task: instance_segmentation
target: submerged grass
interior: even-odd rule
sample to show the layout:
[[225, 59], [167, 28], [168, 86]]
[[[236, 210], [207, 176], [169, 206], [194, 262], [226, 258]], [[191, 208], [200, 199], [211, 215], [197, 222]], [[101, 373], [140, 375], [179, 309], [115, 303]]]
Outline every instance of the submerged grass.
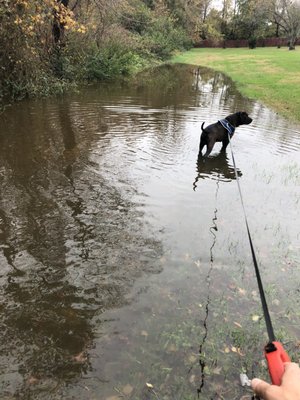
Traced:
[[195, 49], [182, 53], [178, 54], [172, 58], [171, 62], [191, 64], [209, 67], [222, 72], [231, 77], [236, 84], [241, 93], [248, 97], [261, 101], [283, 115], [300, 122], [300, 72], [299, 68], [300, 62], [300, 51], [290, 51], [286, 48], [258, 48], [253, 50], [244, 48], [238, 49]]
[[[198, 273], [205, 277], [210, 267], [204, 263], [196, 267], [192, 259], [183, 261], [182, 266], [173, 271], [173, 279], [178, 276], [184, 277], [183, 268], [186, 272], [188, 287], [182, 286], [182, 296], [173, 289], [174, 280], [169, 286], [152, 288], [152, 296], [151, 312], [134, 324], [128, 336], [121, 338], [127, 342], [121, 370], [130, 371], [130, 375], [122, 372], [118, 374], [118, 383], [113, 389], [126, 398], [126, 393], [131, 390], [129, 398], [133, 400], [148, 399], [181, 400], [212, 399], [251, 399], [252, 392], [246, 388], [242, 388], [239, 383], [239, 374], [244, 371], [251, 378], [255, 376], [269, 380], [267, 367], [263, 354], [263, 347], [267, 342], [266, 330], [255, 280], [251, 273], [244, 279], [238, 274], [227, 274], [227, 266], [212, 270], [208, 275], [210, 280], [209, 289], [204, 282], [201, 286], [196, 278]], [[277, 337], [284, 345], [294, 362], [299, 360], [297, 336], [300, 316], [298, 304], [294, 301], [297, 284], [292, 272], [297, 266], [293, 261], [294, 251], [289, 257], [285, 257], [287, 278], [282, 287], [270, 283], [265, 286], [268, 301], [271, 306], [272, 316]], [[117, 337], [107, 336], [106, 351], [110, 353], [112, 348], [118, 348]], [[110, 388], [104, 400], [118, 400]], [[283, 258], [278, 256], [278, 265], [284, 265]], [[286, 296], [288, 287], [293, 296]]]

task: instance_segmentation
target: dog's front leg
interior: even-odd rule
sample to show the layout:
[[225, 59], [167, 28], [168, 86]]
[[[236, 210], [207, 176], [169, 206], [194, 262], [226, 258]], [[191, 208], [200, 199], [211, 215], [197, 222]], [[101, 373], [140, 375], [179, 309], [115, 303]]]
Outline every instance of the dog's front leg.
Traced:
[[222, 145], [221, 152], [225, 152], [227, 147], [229, 143], [229, 139], [227, 138], [222, 141]]

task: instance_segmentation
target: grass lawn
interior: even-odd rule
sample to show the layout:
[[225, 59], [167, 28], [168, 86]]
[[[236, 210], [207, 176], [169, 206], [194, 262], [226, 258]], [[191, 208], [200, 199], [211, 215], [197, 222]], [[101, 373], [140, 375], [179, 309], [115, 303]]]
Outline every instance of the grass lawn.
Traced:
[[230, 49], [193, 49], [189, 51], [175, 55], [170, 62], [177, 63], [184, 63], [209, 67], [222, 72], [231, 77], [236, 84], [238, 89], [247, 97], [259, 100], [285, 116], [300, 122], [300, 48], [290, 52], [287, 48], [269, 48], [259, 48], [252, 50], [246, 48]]

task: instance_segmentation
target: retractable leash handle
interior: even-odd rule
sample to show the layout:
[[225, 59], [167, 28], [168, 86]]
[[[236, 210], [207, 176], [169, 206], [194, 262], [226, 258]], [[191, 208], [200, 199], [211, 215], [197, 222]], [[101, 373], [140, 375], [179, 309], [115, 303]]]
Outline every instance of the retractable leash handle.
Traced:
[[285, 351], [281, 343], [276, 341], [268, 343], [265, 347], [265, 357], [267, 361], [270, 377], [272, 381], [272, 384], [279, 386], [281, 385], [282, 377], [284, 370], [284, 363], [291, 361], [288, 355]]

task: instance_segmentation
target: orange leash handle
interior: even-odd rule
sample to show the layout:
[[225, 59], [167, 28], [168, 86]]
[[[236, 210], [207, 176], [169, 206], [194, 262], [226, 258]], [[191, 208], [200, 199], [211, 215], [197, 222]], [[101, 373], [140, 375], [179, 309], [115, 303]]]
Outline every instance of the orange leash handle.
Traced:
[[267, 344], [265, 348], [265, 357], [267, 361], [270, 377], [272, 381], [272, 384], [279, 386], [281, 385], [282, 376], [284, 372], [284, 363], [291, 361], [288, 355], [285, 351], [281, 343], [276, 341], [274, 341]]

